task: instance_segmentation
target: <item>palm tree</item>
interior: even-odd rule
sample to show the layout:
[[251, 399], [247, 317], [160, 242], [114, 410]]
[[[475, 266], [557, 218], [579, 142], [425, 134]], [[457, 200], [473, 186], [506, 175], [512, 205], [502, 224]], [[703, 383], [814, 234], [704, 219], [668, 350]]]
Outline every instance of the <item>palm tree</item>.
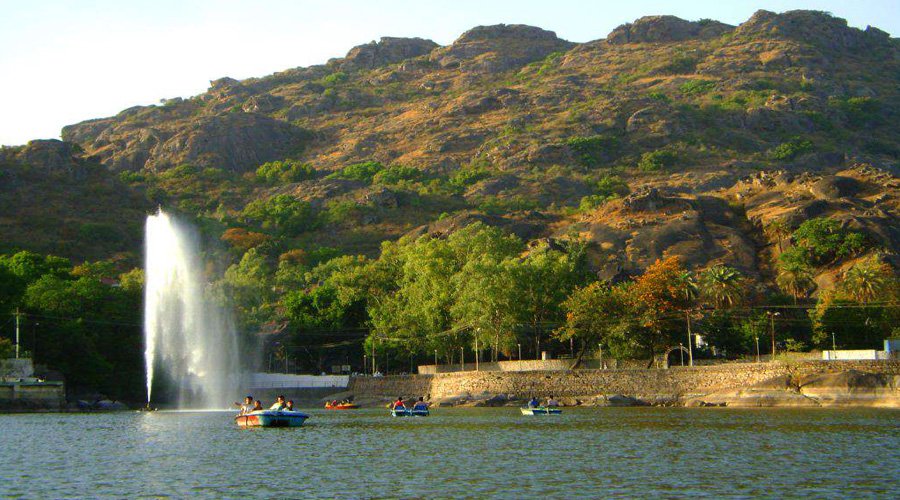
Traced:
[[874, 299], [878, 298], [887, 283], [888, 272], [877, 257], [874, 257], [865, 261], [856, 264], [849, 270], [845, 273], [841, 287], [852, 297], [857, 301], [865, 304]]
[[813, 285], [812, 273], [809, 266], [799, 262], [793, 261], [780, 260], [778, 264], [779, 270], [776, 280], [776, 284], [784, 291], [793, 297], [795, 306], [798, 298], [806, 297], [808, 291]]
[[678, 275], [676, 285], [676, 289], [678, 290], [679, 298], [684, 304], [686, 308], [691, 308], [698, 297], [700, 292], [699, 288], [693, 274], [689, 271], [685, 270]]
[[781, 219], [776, 219], [769, 223], [764, 229], [765, 234], [777, 242], [779, 253], [783, 252], [783, 240], [791, 235], [791, 230], [785, 220]]
[[717, 265], [702, 272], [700, 276], [700, 287], [704, 295], [716, 308], [731, 307], [738, 303], [742, 300], [744, 291], [743, 286], [744, 279], [741, 273], [735, 269], [724, 265]]

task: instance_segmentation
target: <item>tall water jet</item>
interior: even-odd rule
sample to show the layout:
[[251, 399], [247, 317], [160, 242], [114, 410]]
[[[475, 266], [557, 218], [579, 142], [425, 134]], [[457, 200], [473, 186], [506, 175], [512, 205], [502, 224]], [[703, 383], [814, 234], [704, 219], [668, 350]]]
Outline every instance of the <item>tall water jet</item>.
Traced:
[[155, 378], [164, 378], [176, 391], [175, 402], [180, 407], [222, 408], [233, 394], [239, 369], [237, 337], [229, 317], [223, 308], [206, 299], [205, 282], [197, 234], [193, 229], [160, 209], [157, 214], [148, 216], [146, 224], [145, 301], [145, 353], [148, 405], [152, 397]]

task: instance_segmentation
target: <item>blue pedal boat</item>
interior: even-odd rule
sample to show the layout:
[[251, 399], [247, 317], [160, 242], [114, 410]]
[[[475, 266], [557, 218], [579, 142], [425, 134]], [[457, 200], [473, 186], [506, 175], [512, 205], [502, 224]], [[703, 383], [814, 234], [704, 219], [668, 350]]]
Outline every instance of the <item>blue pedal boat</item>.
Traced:
[[416, 416], [425, 417], [429, 416], [430, 412], [427, 408], [422, 409], [412, 408], [412, 409], [403, 407], [405, 408], [395, 408], [391, 410], [391, 415], [395, 417]]
[[552, 407], [528, 407], [524, 408], [520, 408], [523, 415], [558, 415], [562, 413], [562, 411], [560, 408]]
[[235, 419], [236, 424], [241, 427], [301, 427], [309, 415], [296, 411], [262, 410], [236, 416]]

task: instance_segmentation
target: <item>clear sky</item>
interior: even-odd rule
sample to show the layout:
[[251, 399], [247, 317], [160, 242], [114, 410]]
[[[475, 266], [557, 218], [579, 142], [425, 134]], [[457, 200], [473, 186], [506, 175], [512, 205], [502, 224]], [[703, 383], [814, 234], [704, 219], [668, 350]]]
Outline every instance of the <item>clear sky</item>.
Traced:
[[188, 97], [205, 91], [210, 80], [225, 76], [241, 79], [323, 62], [344, 55], [351, 47], [385, 36], [418, 36], [446, 45], [464, 31], [476, 25], [521, 23], [543, 27], [570, 41], [583, 42], [605, 37], [614, 27], [645, 15], [672, 14], [690, 20], [713, 18], [733, 25], [744, 21], [757, 9], [781, 11], [803, 8], [828, 11], [861, 29], [870, 24], [896, 36], [900, 35], [900, 0], [717, 0], [647, 1], [641, 0], [549, 1], [515, 0], [392, 1], [374, 0], [287, 1], [187, 0], [0, 0], [0, 145], [16, 145], [37, 138], [57, 138], [62, 125], [114, 114], [131, 105], [157, 103], [161, 98]]

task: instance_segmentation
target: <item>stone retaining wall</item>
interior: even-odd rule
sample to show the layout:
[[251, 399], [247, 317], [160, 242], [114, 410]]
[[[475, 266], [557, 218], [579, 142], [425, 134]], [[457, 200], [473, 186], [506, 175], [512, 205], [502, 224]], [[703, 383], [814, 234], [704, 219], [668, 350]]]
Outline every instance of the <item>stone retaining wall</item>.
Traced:
[[816, 374], [856, 370], [866, 372], [900, 375], [900, 360], [886, 361], [805, 361], [793, 363], [746, 363], [688, 367], [674, 367], [666, 370], [648, 369], [509, 372], [463, 372], [428, 375], [402, 375], [379, 377], [352, 377], [348, 390], [357, 396], [393, 398], [401, 395], [405, 397], [428, 395], [433, 399], [460, 395], [507, 394], [522, 398], [536, 396], [578, 397], [619, 394], [648, 399], [679, 399], [689, 396], [731, 389], [741, 389], [775, 377], [789, 375], [796, 379]]
[[11, 383], [0, 383], [0, 411], [9, 410], [58, 410], [63, 408], [65, 404], [65, 389], [62, 382], [22, 383], [15, 382]]

